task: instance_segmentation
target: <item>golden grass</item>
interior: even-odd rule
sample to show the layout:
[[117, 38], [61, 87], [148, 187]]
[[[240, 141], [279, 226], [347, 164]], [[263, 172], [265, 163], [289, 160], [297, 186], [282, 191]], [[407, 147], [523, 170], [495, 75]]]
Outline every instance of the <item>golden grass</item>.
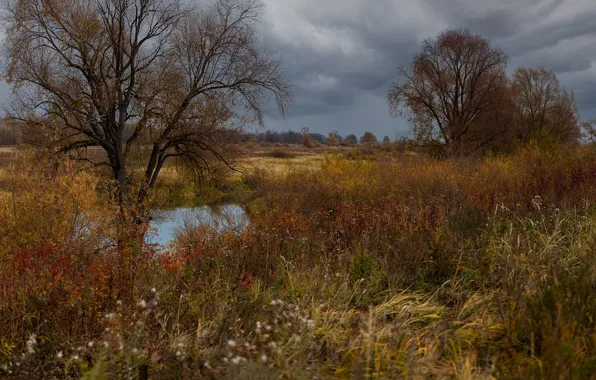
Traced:
[[[454, 378], [591, 378], [596, 371], [596, 301], [592, 295], [596, 282], [596, 151], [572, 147], [550, 151], [530, 147], [508, 157], [446, 161], [388, 154], [334, 156], [323, 151], [287, 148], [293, 158], [271, 158], [272, 149], [248, 151], [244, 164], [264, 173], [262, 181], [243, 186], [256, 197], [250, 226], [242, 232], [188, 226], [168, 253], [159, 253], [133, 240], [129, 247], [105, 247], [107, 232], [120, 237], [105, 205], [96, 205], [95, 176], [67, 170], [55, 177], [6, 168], [25, 191], [0, 209], [5, 224], [0, 227], [0, 371], [14, 371], [14, 378], [80, 377], [97, 378], [138, 378], [149, 372], [150, 378]], [[169, 166], [163, 173], [161, 192], [177, 186], [174, 196], [190, 190], [184, 174]], [[67, 223], [78, 215], [90, 234], [80, 234]]]
[[[331, 153], [338, 152], [338, 148], [322, 149], [306, 149], [298, 147], [274, 147], [276, 146], [264, 147], [258, 146], [249, 150], [239, 161], [238, 167], [241, 172], [231, 172], [229, 178], [235, 180], [241, 178], [243, 174], [250, 174], [256, 171], [266, 171], [269, 175], [280, 176], [284, 176], [292, 171], [313, 170], [319, 170], [325, 159], [327, 152]], [[188, 178], [184, 179], [180, 171], [171, 166], [165, 166], [160, 175], [160, 180], [165, 181], [167, 183], [184, 181], [188, 181]], [[14, 154], [19, 151], [17, 146], [0, 146], [0, 169], [9, 163], [15, 158]], [[292, 155], [288, 158], [276, 158], [269, 156], [271, 152], [281, 150]], [[91, 149], [91, 154], [98, 157], [101, 155], [98, 149]]]
[[11, 153], [16, 152], [17, 148], [18, 147], [12, 146], [0, 146], [0, 153]]
[[321, 153], [313, 153], [305, 152], [295, 153], [295, 156], [290, 158], [274, 158], [263, 155], [262, 152], [257, 151], [242, 160], [241, 166], [241, 170], [249, 173], [256, 170], [262, 170], [273, 176], [284, 176], [295, 170], [319, 170], [325, 158], [325, 155]]

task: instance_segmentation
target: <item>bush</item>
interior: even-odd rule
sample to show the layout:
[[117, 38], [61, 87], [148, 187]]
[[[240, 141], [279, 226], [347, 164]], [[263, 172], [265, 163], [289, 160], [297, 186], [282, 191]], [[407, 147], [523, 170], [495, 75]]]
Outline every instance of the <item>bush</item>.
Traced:
[[296, 155], [286, 150], [273, 150], [269, 152], [268, 151], [267, 156], [274, 158], [287, 159], [294, 158], [297, 156]]

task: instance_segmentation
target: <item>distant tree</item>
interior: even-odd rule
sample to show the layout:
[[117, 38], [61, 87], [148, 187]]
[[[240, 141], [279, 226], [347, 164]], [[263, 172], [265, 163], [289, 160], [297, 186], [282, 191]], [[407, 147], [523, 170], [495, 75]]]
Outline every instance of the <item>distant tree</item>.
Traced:
[[562, 88], [556, 75], [553, 71], [542, 67], [536, 68], [517, 68], [513, 76], [512, 90], [513, 102], [515, 106], [515, 133], [518, 139], [525, 143], [534, 138], [551, 138], [557, 141], [567, 143], [577, 140], [581, 135], [580, 129], [578, 125], [578, 108], [573, 94]]
[[357, 144], [358, 142], [358, 138], [353, 134], [349, 134], [344, 138], [344, 142], [348, 144]]
[[339, 143], [343, 142], [343, 138], [339, 133], [337, 130], [334, 130], [330, 132], [330, 136], [332, 134], [337, 139]]
[[333, 132], [331, 132], [327, 140], [327, 145], [332, 146], [337, 146], [341, 143]]
[[241, 141], [270, 142], [281, 143], [302, 144], [302, 137], [300, 133], [292, 130], [290, 130], [286, 132], [268, 131], [256, 133], [252, 132], [243, 132], [242, 135]]
[[284, 138], [283, 142], [294, 144], [300, 143], [300, 138], [301, 140], [300, 133], [291, 130], [286, 133], [284, 133]]
[[377, 137], [371, 132], [367, 132], [369, 131], [365, 132], [363, 136], [360, 137], [360, 143], [363, 144], [373, 144], [378, 142]]
[[279, 133], [269, 130], [267, 130], [264, 137], [266, 142], [275, 143], [275, 142], [279, 142]]
[[592, 144], [596, 144], [596, 119], [590, 121], [584, 122], [580, 124], [583, 134], [582, 138], [583, 137], [587, 142]]
[[383, 143], [385, 144], [389, 144], [391, 141], [389, 137], [390, 136], [385, 135], [383, 139]]
[[[4, 15], [7, 47], [6, 76], [15, 93], [11, 117], [24, 122], [31, 129], [45, 129], [51, 138], [47, 140], [57, 152], [71, 153], [73, 157], [85, 157], [83, 150], [89, 147], [98, 147], [106, 158], [92, 163], [108, 167], [115, 186], [114, 196], [121, 206], [123, 216], [132, 215], [136, 223], [143, 222], [146, 212], [143, 205], [167, 160], [176, 159], [191, 166], [196, 173], [208, 173], [212, 161], [228, 163], [228, 129], [252, 121], [262, 123], [266, 97], [273, 96], [282, 114], [291, 96], [279, 63], [271, 51], [259, 47], [258, 34], [262, 8], [255, 0], [214, 0], [195, 12], [180, 0], [92, 0], [78, 1], [56, 0], [6, 0]], [[132, 157], [137, 157], [139, 162], [131, 163]]]
[[327, 138], [322, 134], [320, 133], [310, 133], [310, 135], [311, 139], [320, 143], [325, 143]]
[[305, 147], [309, 148], [313, 148], [314, 147], [314, 143], [310, 133], [309, 132], [309, 128], [305, 127], [303, 127], [300, 132], [302, 139], [302, 143]]
[[485, 39], [466, 30], [451, 30], [440, 34], [437, 38], [424, 41], [422, 51], [414, 57], [410, 65], [400, 68], [398, 77], [388, 91], [388, 104], [393, 115], [406, 115], [412, 126], [415, 138], [440, 146], [446, 155], [457, 155], [478, 149], [499, 135], [505, 132], [509, 123], [505, 120], [497, 125], [490, 123], [490, 131], [484, 121], [493, 119], [490, 115], [494, 113], [500, 113], [503, 105], [507, 101], [508, 89], [508, 80], [505, 71], [507, 56], [502, 50], [494, 47]]

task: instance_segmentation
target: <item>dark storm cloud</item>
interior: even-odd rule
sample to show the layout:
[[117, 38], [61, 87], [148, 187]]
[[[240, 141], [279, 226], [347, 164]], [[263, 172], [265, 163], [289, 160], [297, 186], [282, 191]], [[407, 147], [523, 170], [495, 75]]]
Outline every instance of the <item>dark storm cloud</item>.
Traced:
[[[367, 129], [380, 136], [402, 134], [408, 129], [405, 120], [389, 118], [385, 93], [394, 78], [396, 66], [408, 63], [420, 47], [423, 39], [435, 37], [441, 31], [452, 28], [467, 28], [486, 37], [496, 46], [503, 48], [510, 58], [509, 71], [519, 66], [543, 66], [554, 69], [563, 85], [574, 91], [583, 119], [596, 117], [596, 0], [261, 0], [264, 4], [263, 42], [278, 52], [286, 69], [288, 80], [294, 87], [295, 103], [283, 121], [273, 110], [267, 119], [267, 128], [279, 129], [308, 127], [313, 131], [325, 133], [336, 129], [345, 135], [351, 133], [360, 135]], [[9, 93], [7, 85], [0, 85], [0, 97], [7, 98]]]
[[502, 47], [510, 57], [509, 71], [518, 66], [545, 66], [553, 69], [567, 88], [574, 90], [584, 118], [595, 117], [596, 75], [596, 5], [590, 0], [317, 0], [264, 0], [266, 8], [266, 42], [279, 52], [287, 69], [289, 78], [295, 86], [295, 104], [284, 123], [273, 117], [269, 125], [278, 128], [295, 128], [299, 125], [324, 133], [332, 130], [360, 134], [365, 130], [371, 130], [378, 135], [402, 133], [408, 128], [404, 120], [389, 119], [385, 96], [395, 74], [395, 68], [410, 61], [424, 39], [434, 37], [441, 31], [452, 28], [467, 28], [488, 38], [494, 45]]

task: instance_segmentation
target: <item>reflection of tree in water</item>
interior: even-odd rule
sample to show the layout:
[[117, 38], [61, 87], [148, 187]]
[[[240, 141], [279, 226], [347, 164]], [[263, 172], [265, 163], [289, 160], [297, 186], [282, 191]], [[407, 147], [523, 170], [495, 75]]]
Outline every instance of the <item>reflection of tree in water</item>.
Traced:
[[152, 244], [166, 245], [174, 241], [176, 237], [182, 234], [188, 234], [195, 230], [213, 229], [219, 231], [227, 231], [240, 232], [248, 226], [249, 220], [243, 208], [237, 205], [230, 204], [228, 205], [207, 206], [190, 208], [180, 208], [173, 210], [159, 212], [154, 218], [152, 224], [152, 233], [148, 237], [147, 241]]

